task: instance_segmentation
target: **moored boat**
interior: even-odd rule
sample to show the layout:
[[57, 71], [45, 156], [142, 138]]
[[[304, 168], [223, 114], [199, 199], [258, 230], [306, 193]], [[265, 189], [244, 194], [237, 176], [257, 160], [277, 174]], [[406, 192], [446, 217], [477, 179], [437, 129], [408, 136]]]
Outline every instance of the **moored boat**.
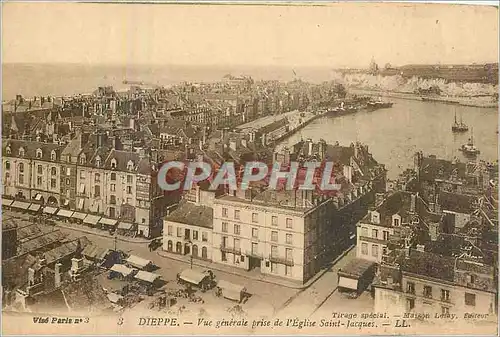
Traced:
[[471, 136], [466, 144], [463, 144], [461, 148], [460, 147], [460, 151], [462, 151], [464, 155], [468, 156], [472, 156], [472, 157], [476, 156], [480, 154], [480, 150], [474, 145], [472, 130], [471, 131]]

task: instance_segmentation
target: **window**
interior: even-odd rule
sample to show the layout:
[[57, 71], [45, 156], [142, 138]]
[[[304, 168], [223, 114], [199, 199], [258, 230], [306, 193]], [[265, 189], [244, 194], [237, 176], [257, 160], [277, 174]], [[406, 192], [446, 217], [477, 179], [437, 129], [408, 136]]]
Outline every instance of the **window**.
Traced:
[[407, 306], [408, 310], [413, 310], [415, 307], [415, 300], [410, 298], [408, 298], [407, 301]]
[[85, 179], [85, 171], [81, 170], [83, 171], [80, 171], [80, 179]]
[[475, 282], [475, 275], [467, 275], [467, 283], [471, 285], [473, 285]]
[[222, 216], [227, 218], [228, 216], [228, 209], [226, 208], [222, 208]]
[[387, 241], [388, 239], [389, 241], [389, 232], [387, 231], [383, 231], [383, 240]]
[[116, 212], [114, 207], [110, 207], [109, 210], [109, 215], [111, 218], [115, 218], [116, 216]]
[[116, 203], [116, 197], [115, 195], [111, 195], [110, 198], [110, 204], [111, 204], [115, 205]]
[[52, 167], [51, 170], [51, 174], [52, 176], [56, 176], [57, 174], [57, 169], [54, 167]]
[[110, 184], [110, 190], [111, 192], [115, 192], [116, 190], [116, 185], [114, 184]]
[[183, 232], [182, 234], [182, 228], [178, 227], [177, 228], [177, 237], [182, 237]]
[[146, 223], [146, 219], [145, 218], [141, 218], [141, 223], [144, 224]]
[[251, 253], [255, 255], [256, 254], [258, 254], [258, 244], [253, 242], [252, 241], [251, 249]]
[[293, 228], [292, 218], [291, 220], [291, 218], [287, 218], [286, 221], [286, 228], [290, 229]]
[[132, 171], [134, 168], [134, 162], [130, 160], [127, 164], [127, 170]]
[[441, 289], [441, 301], [446, 301], [446, 302], [450, 301], [450, 294], [449, 290], [443, 289]]
[[67, 176], [71, 175], [71, 168], [67, 167], [66, 170], [66, 174]]
[[70, 185], [70, 181], [71, 182], [69, 178], [67, 178], [66, 181], [66, 185]]
[[240, 235], [240, 225], [236, 224], [234, 224], [234, 234], [239, 235]]
[[372, 229], [372, 238], [378, 238], [378, 230], [374, 229]]
[[24, 173], [24, 163], [20, 163], [19, 166], [19, 171], [20, 173]]
[[288, 244], [292, 244], [292, 234], [286, 234], [286, 243]]
[[221, 252], [221, 258], [223, 262], [227, 262], [227, 257], [226, 252]]
[[412, 282], [407, 282], [407, 293], [414, 294], [415, 294], [415, 284]]
[[203, 242], [207, 242], [208, 240], [208, 233], [206, 232], [202, 232], [202, 240]]
[[5, 163], [5, 168], [6, 170], [10, 170], [10, 163], [11, 162], [7, 161]]
[[23, 185], [24, 183], [24, 176], [23, 174], [19, 174], [18, 179], [19, 184]]
[[127, 175], [127, 184], [132, 184], [133, 180], [133, 176], [131, 175]]
[[43, 174], [43, 169], [42, 165], [38, 165], [37, 168], [37, 174]]
[[100, 167], [101, 163], [101, 159], [100, 156], [97, 156], [95, 160], [95, 165], [96, 167]]
[[54, 178], [51, 179], [51, 183], [50, 185], [52, 189], [56, 188], [56, 179]]
[[131, 205], [132, 203], [132, 199], [131, 198], [127, 198], [126, 201], [127, 204]]
[[372, 247], [372, 256], [374, 257], [378, 257], [378, 245], [373, 244]]
[[423, 296], [428, 298], [432, 298], [432, 287], [430, 286], [424, 286], [423, 292]]
[[222, 232], [227, 233], [228, 231], [228, 223], [226, 222], [222, 222]]
[[127, 186], [127, 190], [126, 188], [127, 192], [127, 194], [132, 194], [132, 187], [131, 186]]
[[234, 213], [234, 219], [239, 220], [240, 218], [240, 210], [235, 210]]
[[53, 151], [51, 153], [51, 160], [54, 161], [56, 160], [56, 153], [57, 152]]
[[111, 167], [112, 169], [116, 169], [116, 165], [117, 163], [116, 159], [113, 158], [111, 161]]
[[273, 262], [271, 262], [271, 272], [273, 273], [277, 273], [278, 271], [278, 264]]
[[24, 148], [20, 148], [19, 151], [19, 157], [24, 157], [25, 153], [25, 152]]
[[228, 237], [224, 236], [222, 238], [222, 244], [221, 242], [222, 247], [227, 247]]
[[368, 255], [368, 244], [363, 242], [361, 246], [362, 250], [362, 254], [364, 255]]
[[257, 223], [258, 221], [258, 214], [256, 213], [252, 213], [252, 222]]
[[111, 181], [116, 181], [116, 173], [112, 172], [110, 177]]
[[447, 307], [441, 307], [442, 311], [442, 314], [446, 314], [445, 315], [449, 314], [449, 308]]
[[98, 183], [100, 182], [100, 174], [99, 173], [95, 173], [95, 182]]
[[234, 243], [233, 247], [236, 249], [240, 249], [240, 240], [236, 238], [234, 239]]
[[400, 219], [396, 218], [394, 220], [394, 226], [397, 226], [395, 227], [399, 226], [400, 222], [399, 224]]
[[471, 293], [465, 293], [465, 304], [468, 306], [475, 306], [476, 302], [476, 295]]
[[86, 158], [83, 154], [80, 158], [80, 164], [83, 165], [86, 163]]
[[37, 184], [38, 186], [42, 185], [42, 177], [37, 177]]
[[361, 236], [367, 237], [368, 235], [368, 228], [364, 227], [362, 227], [361, 232]]
[[198, 240], [198, 231], [197, 230], [193, 230], [193, 240]]
[[94, 188], [94, 197], [99, 197], [100, 195], [100, 187], [99, 185], [95, 185]]
[[37, 149], [36, 152], [36, 158], [42, 158], [42, 151], [41, 149]]
[[9, 156], [11, 154], [11, 150], [10, 146], [7, 146], [6, 148], [6, 152]]
[[252, 228], [252, 237], [254, 238], [258, 238], [258, 229], [256, 228]]
[[278, 255], [278, 247], [276, 246], [271, 246], [271, 257], [277, 257]]
[[173, 227], [172, 225], [168, 225], [167, 228], [167, 235], [172, 236], [173, 232]]
[[276, 242], [278, 241], [278, 232], [276, 231], [272, 231], [271, 234], [271, 241]]
[[277, 226], [278, 224], [278, 220], [277, 216], [272, 216], [272, 224], [273, 226]]

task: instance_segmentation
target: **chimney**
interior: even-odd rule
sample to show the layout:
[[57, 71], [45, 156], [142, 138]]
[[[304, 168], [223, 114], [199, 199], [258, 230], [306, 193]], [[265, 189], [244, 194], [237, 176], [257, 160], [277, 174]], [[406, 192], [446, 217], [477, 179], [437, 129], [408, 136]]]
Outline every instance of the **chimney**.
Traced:
[[312, 139], [308, 139], [308, 155], [311, 156], [312, 156], [313, 152], [313, 143]]
[[382, 193], [376, 193], [375, 198], [375, 206], [377, 207], [379, 206], [383, 203], [384, 199], [384, 194]]
[[425, 245], [417, 244], [416, 247], [417, 251], [422, 252], [426, 251], [425, 250]]
[[413, 213], [415, 212], [416, 204], [416, 196], [415, 194], [411, 194], [411, 199], [410, 212]]
[[61, 283], [61, 268], [62, 264], [60, 263], [56, 263], [55, 266], [55, 286], [56, 288], [60, 287]]

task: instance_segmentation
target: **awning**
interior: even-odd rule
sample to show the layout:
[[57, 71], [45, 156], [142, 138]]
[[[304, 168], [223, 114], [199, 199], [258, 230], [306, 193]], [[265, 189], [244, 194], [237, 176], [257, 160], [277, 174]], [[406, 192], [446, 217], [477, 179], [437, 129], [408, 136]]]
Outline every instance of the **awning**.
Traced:
[[358, 280], [345, 277], [340, 277], [339, 280], [338, 287], [340, 287], [354, 290], [358, 290]]
[[38, 204], [34, 204], [34, 203], [30, 205], [28, 209], [28, 210], [32, 211], [36, 211], [35, 212], [39, 210], [41, 207], [42, 206]]
[[123, 275], [123, 276], [127, 276], [133, 273], [134, 269], [128, 267], [122, 264], [114, 264], [110, 269], [111, 271], [119, 273]]
[[183, 271], [182, 271], [180, 275], [180, 278], [185, 281], [193, 284], [198, 285], [207, 275], [201, 272], [191, 269], [187, 269]]
[[75, 212], [68, 210], [60, 209], [57, 214], [58, 216], [67, 217], [65, 218], [70, 218], [73, 214]]
[[144, 268], [151, 263], [153, 263], [149, 260], [147, 260], [134, 255], [130, 255], [126, 260], [126, 262], [136, 267], [140, 268]]
[[78, 209], [81, 210], [83, 210], [84, 206], [84, 201], [86, 201], [82, 198], [83, 199], [79, 199], [78, 205]]
[[83, 222], [87, 224], [96, 225], [100, 219], [101, 218], [100, 216], [88, 215], [87, 215]]
[[43, 209], [43, 213], [50, 214], [55, 214], [57, 210], [57, 208], [47, 206]]
[[144, 271], [139, 271], [134, 277], [137, 279], [151, 283], [152, 283], [160, 277], [160, 275]]
[[132, 223], [124, 222], [120, 222], [118, 225], [118, 229], [130, 230], [133, 226], [133, 224]]
[[13, 200], [9, 199], [2, 198], [2, 206], [10, 206], [13, 202]]
[[98, 222], [104, 225], [112, 226], [116, 226], [117, 222], [117, 220], [105, 218], [101, 218]]
[[238, 301], [241, 300], [242, 293], [246, 291], [245, 287], [222, 280], [220, 280], [217, 285], [218, 287], [222, 289], [222, 293], [225, 298], [227, 298]]
[[74, 212], [71, 217], [75, 219], [83, 220], [88, 215], [84, 213]]
[[28, 209], [30, 205], [30, 203], [19, 201], [14, 201], [11, 206], [15, 208], [24, 209]]
[[35, 200], [40, 201], [42, 198], [43, 197], [42, 194], [38, 193], [37, 195], [36, 193]]

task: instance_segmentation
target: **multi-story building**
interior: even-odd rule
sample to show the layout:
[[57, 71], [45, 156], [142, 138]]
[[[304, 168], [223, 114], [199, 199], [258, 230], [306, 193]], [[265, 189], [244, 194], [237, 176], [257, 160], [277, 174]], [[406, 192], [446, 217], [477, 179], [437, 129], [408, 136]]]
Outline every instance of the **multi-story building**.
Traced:
[[[265, 191], [256, 195], [250, 191], [246, 193], [241, 191], [236, 195], [227, 195], [216, 199], [214, 203], [213, 248], [213, 261], [249, 270], [257, 268], [263, 273], [279, 276], [302, 283], [306, 281], [319, 271], [323, 261], [317, 257], [323, 254], [327, 244], [318, 234], [321, 227], [330, 221], [332, 212], [331, 199], [325, 199], [314, 204], [309, 198], [313, 196], [311, 191], [301, 193], [293, 191], [280, 192], [272, 191]], [[330, 242], [331, 246], [336, 242]]]
[[188, 255], [194, 258], [209, 260], [213, 260], [213, 234], [212, 230], [213, 222], [213, 205], [215, 196], [214, 192], [203, 190], [200, 186], [196, 186], [184, 196], [184, 200], [181, 201], [176, 209], [164, 218], [163, 233], [163, 250], [183, 255]]
[[31, 200], [52, 205], [59, 206], [61, 199], [61, 153], [65, 145], [18, 140], [8, 140], [3, 143], [3, 173], [4, 187], [3, 194], [12, 197], [23, 199]]

